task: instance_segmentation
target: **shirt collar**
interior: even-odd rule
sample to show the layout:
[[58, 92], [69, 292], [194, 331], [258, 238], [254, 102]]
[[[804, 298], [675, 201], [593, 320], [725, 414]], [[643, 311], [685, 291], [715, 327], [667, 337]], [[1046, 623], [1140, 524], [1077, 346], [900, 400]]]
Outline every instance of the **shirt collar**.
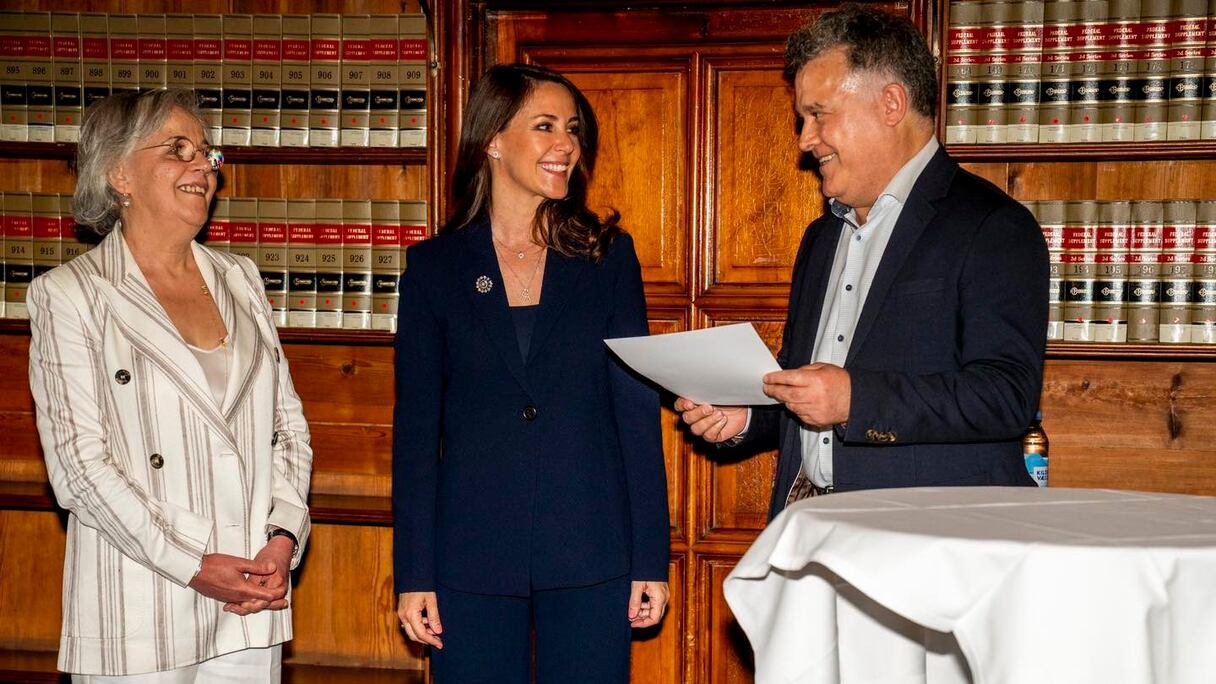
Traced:
[[[904, 164], [889, 182], [878, 198], [889, 197], [895, 200], [901, 206], [905, 203], [915, 183], [936, 153], [940, 146], [935, 137], [931, 137], [929, 141], [908, 161]], [[832, 214], [856, 226], [856, 217], [853, 207], [838, 201], [834, 198], [829, 198], [829, 207]]]

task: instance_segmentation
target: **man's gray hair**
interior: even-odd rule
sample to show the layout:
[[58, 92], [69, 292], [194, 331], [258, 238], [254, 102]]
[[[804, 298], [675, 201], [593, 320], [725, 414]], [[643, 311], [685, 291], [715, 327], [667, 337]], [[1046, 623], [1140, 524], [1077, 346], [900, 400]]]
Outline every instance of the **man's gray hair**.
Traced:
[[76, 156], [77, 179], [72, 206], [76, 222], [102, 235], [111, 231], [119, 218], [121, 196], [109, 183], [109, 173], [134, 152], [137, 144], [156, 132], [166, 121], [174, 109], [180, 109], [201, 120], [194, 92], [182, 89], [167, 89], [141, 92], [123, 92], [105, 98], [89, 106], [83, 116]]
[[931, 120], [935, 118], [938, 101], [937, 72], [935, 61], [924, 39], [914, 25], [905, 17], [849, 2], [834, 11], [824, 13], [791, 34], [787, 41], [785, 53], [785, 76], [792, 81], [803, 66], [833, 48], [845, 48], [849, 67], [853, 71], [884, 74], [897, 79], [907, 89], [912, 109]]

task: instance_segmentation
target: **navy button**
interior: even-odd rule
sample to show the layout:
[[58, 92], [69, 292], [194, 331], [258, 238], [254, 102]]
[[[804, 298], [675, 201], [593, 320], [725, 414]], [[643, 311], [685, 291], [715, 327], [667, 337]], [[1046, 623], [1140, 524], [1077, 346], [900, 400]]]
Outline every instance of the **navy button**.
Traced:
[[532, 406], [526, 406], [522, 411], [522, 415], [523, 419], [530, 422], [534, 420], [537, 416], [537, 409]]
[[154, 453], [150, 457], [150, 463], [152, 468], [156, 469], [160, 469], [163, 467], [164, 461], [163, 457], [159, 454]]
[[844, 336], [842, 335], [838, 335], [837, 337], [837, 341], [840, 342], [841, 342], [844, 340]]
[[120, 384], [126, 385], [130, 381], [131, 377], [130, 373], [124, 369], [119, 369], [115, 374], [115, 380]]
[[828, 437], [824, 437], [822, 440], [822, 443], [826, 445], [829, 444], [830, 439]]
[[852, 291], [853, 287], [851, 284], [849, 284], [845, 286], [846, 291]]

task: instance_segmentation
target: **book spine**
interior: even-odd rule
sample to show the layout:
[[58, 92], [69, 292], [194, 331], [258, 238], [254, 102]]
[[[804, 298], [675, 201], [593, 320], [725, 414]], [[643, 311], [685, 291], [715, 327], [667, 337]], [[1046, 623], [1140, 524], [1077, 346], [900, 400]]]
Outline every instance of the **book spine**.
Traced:
[[1141, 46], [1138, 57], [1139, 98], [1136, 112], [1135, 141], [1160, 141], [1166, 138], [1168, 115], [1169, 65], [1169, 33], [1171, 15], [1170, 0], [1142, 0], [1141, 9], [1140, 34]]
[[166, 16], [166, 85], [171, 88], [190, 90], [194, 88], [194, 71], [193, 67], [194, 55], [193, 20], [192, 15], [172, 14]]
[[976, 124], [980, 59], [982, 3], [978, 0], [956, 0], [949, 4], [946, 65], [946, 144], [973, 144], [977, 141]]
[[1188, 299], [1191, 306], [1191, 343], [1216, 344], [1216, 200], [1203, 200], [1198, 203], [1195, 239], [1195, 249], [1192, 259], [1192, 279], [1190, 293]]
[[397, 147], [399, 124], [398, 83], [400, 74], [397, 58], [398, 15], [372, 15], [370, 19], [369, 38], [370, 74], [369, 147]]
[[1128, 326], [1127, 341], [1132, 342], [1151, 342], [1157, 340], [1158, 334], [1160, 280], [1158, 261], [1162, 251], [1163, 239], [1163, 203], [1156, 201], [1134, 201], [1132, 205], [1132, 239], [1128, 257], [1128, 277], [1127, 308]]
[[90, 246], [81, 240], [84, 229], [80, 228], [76, 225], [72, 211], [72, 195], [68, 193], [58, 193], [57, 197], [59, 205], [58, 211], [60, 238], [60, 263], [66, 263], [87, 251]]
[[167, 86], [167, 31], [165, 14], [141, 14], [137, 16], [139, 75], [139, 87], [140, 91], [162, 89]]
[[23, 15], [24, 33], [22, 39], [25, 44], [24, 52], [28, 63], [27, 98], [28, 124], [28, 142], [54, 143], [54, 110], [53, 59], [51, 33], [51, 16], [49, 12], [31, 12]]
[[1164, 343], [1190, 343], [1191, 325], [1189, 299], [1192, 271], [1192, 258], [1195, 251], [1196, 203], [1192, 201], [1166, 201], [1163, 206], [1164, 226], [1162, 238], [1162, 250], [1158, 261], [1160, 278], [1160, 301], [1158, 341]]
[[197, 101], [207, 132], [209, 140], [218, 145], [223, 139], [223, 86], [224, 82], [223, 47], [223, 19], [221, 15], [211, 14], [195, 14], [193, 18], [194, 34], [194, 60], [193, 79]]
[[32, 214], [32, 246], [33, 278], [58, 266], [61, 262], [61, 245], [60, 234], [59, 199], [57, 194], [43, 193], [33, 193], [31, 202]]
[[101, 13], [81, 13], [80, 18], [81, 48], [82, 54], [82, 110], [95, 102], [108, 96], [111, 92], [109, 54], [108, 16]]
[[426, 73], [428, 46], [425, 15], [400, 15], [398, 24], [399, 102], [400, 112], [399, 121], [400, 129], [398, 143], [399, 147], [426, 147], [427, 104]]
[[271, 310], [274, 322], [278, 327], [287, 326], [288, 264], [288, 232], [287, 199], [257, 199], [258, 224], [257, 233], [258, 255], [257, 262]]
[[1039, 96], [1042, 52], [1044, 3], [1040, 0], [1023, 0], [1014, 4], [1013, 25], [1011, 29], [1009, 48], [1010, 62], [1006, 86], [1006, 98], [1008, 103], [1006, 123], [1008, 143], [1036, 143], [1038, 139], [1038, 100]]
[[22, 35], [23, 17], [21, 13], [14, 11], [2, 11], [0, 15], [0, 61], [4, 64], [3, 72], [0, 76], [0, 105], [3, 111], [3, 123], [0, 127], [0, 139], [11, 142], [28, 142], [28, 119], [27, 88], [28, 66], [24, 56], [25, 42]]
[[317, 244], [317, 301], [316, 324], [317, 328], [340, 328], [342, 324], [342, 270], [343, 200], [318, 199], [315, 203], [316, 218], [315, 229]]
[[1134, 127], [1136, 103], [1135, 88], [1137, 84], [1137, 71], [1140, 0], [1111, 0], [1108, 11], [1108, 45], [1103, 54], [1101, 66], [1102, 74], [1100, 98], [1100, 115], [1101, 137], [1103, 142], [1129, 142], [1134, 140]]
[[341, 65], [341, 96], [340, 107], [341, 113], [340, 142], [341, 146], [367, 147], [369, 138], [370, 88], [371, 83], [369, 21], [368, 15], [342, 15]]
[[1105, 32], [1108, 26], [1106, 14], [1107, 0], [1083, 0], [1076, 3], [1076, 22], [1070, 27], [1073, 38], [1069, 53], [1070, 93], [1069, 141], [1084, 143], [1101, 142], [1100, 112], [1100, 89], [1102, 54], [1108, 40]]
[[251, 144], [255, 146], [275, 147], [280, 145], [282, 94], [281, 90], [282, 76], [282, 17], [278, 15], [254, 15], [253, 20], [253, 75], [251, 133]]
[[381, 201], [371, 201], [372, 227], [372, 300], [371, 329], [395, 332], [398, 300], [398, 283], [401, 271], [401, 224], [398, 201], [393, 200]]
[[371, 203], [367, 200], [344, 200], [343, 205], [343, 329], [367, 329], [371, 327], [372, 228]]
[[1166, 136], [1168, 140], [1196, 140], [1201, 138], [1202, 95], [1207, 27], [1207, 0], [1173, 0], [1171, 12], [1174, 20], [1170, 27], [1170, 73]]
[[80, 13], [65, 12], [52, 14], [52, 24], [54, 143], [74, 143], [78, 141], [83, 98], [82, 87], [83, 76], [80, 25]]
[[1069, 55], [1072, 38], [1070, 26], [1073, 19], [1075, 2], [1050, 2], [1045, 5], [1042, 63], [1039, 104], [1039, 143], [1062, 143], [1068, 141], [1070, 109], [1069, 104], [1071, 95]]
[[341, 16], [334, 14], [316, 14], [311, 17], [311, 67], [309, 123], [309, 145], [316, 147], [333, 147], [339, 145], [339, 106], [341, 83], [340, 51], [341, 47]]
[[252, 81], [252, 15], [225, 14], [222, 23], [223, 37], [222, 106], [223, 124], [222, 139], [224, 145], [249, 146], [251, 137]]
[[[216, 199], [216, 209], [207, 227], [205, 244], [216, 251], [231, 252], [231, 227], [228, 215], [228, 202], [226, 198]], [[221, 201], [223, 205], [222, 213], [220, 206]]]
[[1094, 284], [1096, 267], [1098, 206], [1094, 200], [1068, 201], [1065, 206], [1066, 216], [1063, 262], [1064, 268], [1065, 294], [1064, 315], [1065, 321], [1064, 332], [1066, 341], [1093, 341], [1094, 300]]
[[1048, 340], [1064, 340], [1064, 306], [1066, 283], [1063, 276], [1064, 234], [1065, 222], [1065, 202], [1056, 200], [1038, 202], [1034, 210], [1049, 250], [1049, 297]]
[[111, 92], [138, 91], [139, 86], [138, 39], [138, 16], [133, 14], [112, 14], [108, 16], [111, 77]]
[[279, 145], [287, 147], [307, 147], [309, 143], [309, 113], [311, 73], [310, 56], [310, 17], [306, 15], [284, 15], [282, 19], [282, 110], [280, 118], [280, 132]]
[[258, 244], [258, 231], [257, 200], [253, 198], [234, 197], [227, 200], [227, 213], [229, 240], [229, 253], [250, 259], [255, 265], [259, 263]]
[[1008, 59], [1008, 34], [1015, 30], [1010, 24], [1012, 9], [1011, 3], [1000, 0], [985, 0], [981, 7], [981, 22], [980, 34], [984, 37], [981, 46], [983, 60], [977, 111], [977, 144], [998, 144], [1006, 142], [1006, 94]]
[[1127, 334], [1126, 301], [1128, 256], [1131, 237], [1131, 203], [1126, 200], [1100, 203], [1095, 271], [1093, 340], [1101, 342], [1125, 342]]
[[5, 269], [5, 314], [6, 318], [28, 319], [26, 295], [33, 273], [32, 194], [24, 192], [5, 192], [3, 199], [4, 205]]
[[1204, 55], [1204, 72], [1201, 88], [1201, 113], [1200, 134], [1202, 139], [1216, 139], [1216, 0], [1208, 0], [1207, 7], [1208, 19], [1206, 25]]
[[316, 252], [317, 244], [315, 229], [316, 216], [315, 201], [310, 199], [288, 199], [288, 257], [289, 261], [288, 280], [288, 327], [312, 328], [316, 326], [317, 282]]

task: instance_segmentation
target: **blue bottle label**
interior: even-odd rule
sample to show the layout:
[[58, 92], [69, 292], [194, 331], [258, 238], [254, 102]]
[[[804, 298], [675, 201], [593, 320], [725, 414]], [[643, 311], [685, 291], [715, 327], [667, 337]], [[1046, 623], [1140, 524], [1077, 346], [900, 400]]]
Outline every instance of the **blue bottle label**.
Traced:
[[1025, 456], [1025, 463], [1028, 472], [1039, 487], [1046, 487], [1048, 484], [1048, 460], [1042, 453], [1027, 453]]

